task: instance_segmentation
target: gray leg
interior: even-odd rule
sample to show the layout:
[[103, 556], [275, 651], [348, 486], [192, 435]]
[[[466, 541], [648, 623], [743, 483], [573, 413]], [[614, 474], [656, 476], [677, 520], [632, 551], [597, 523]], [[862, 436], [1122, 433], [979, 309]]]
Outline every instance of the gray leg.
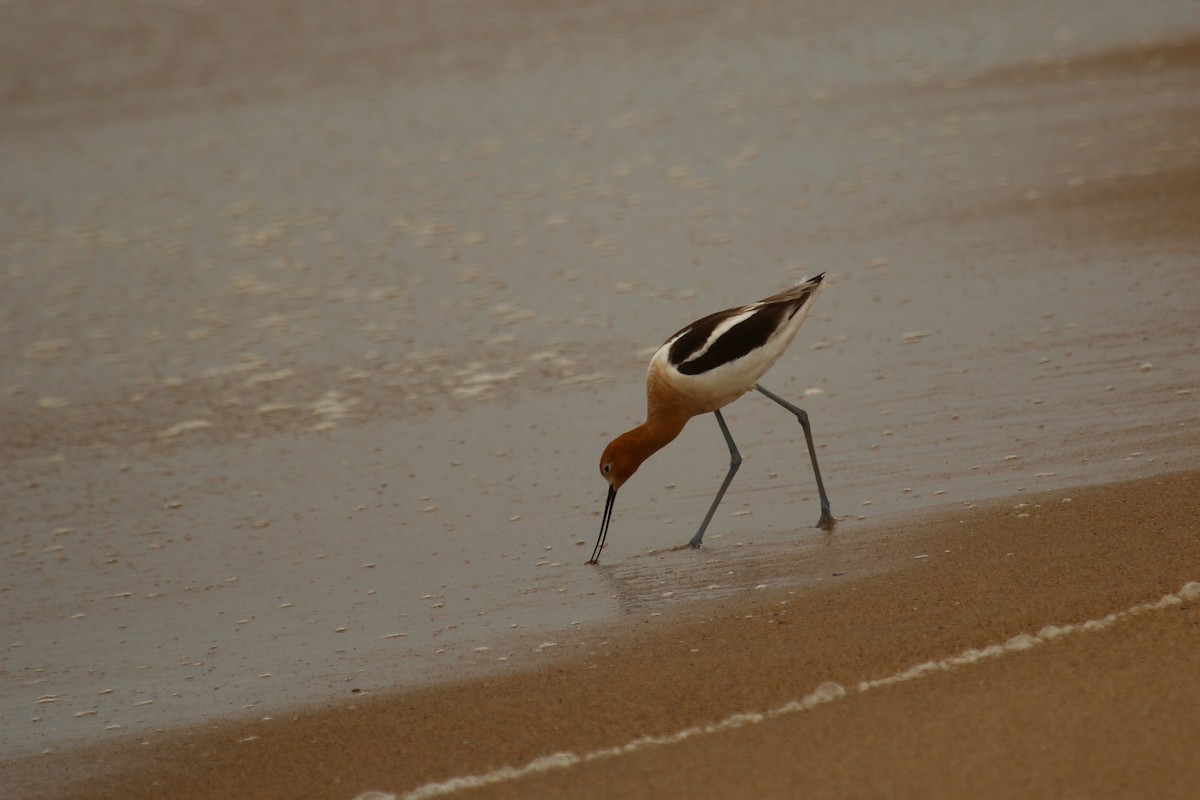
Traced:
[[817, 526], [825, 530], [831, 530], [836, 521], [832, 514], [829, 500], [826, 493], [818, 466], [814, 443], [808, 416], [806, 412], [758, 384], [754, 385], [758, 391], [796, 415], [804, 433], [820, 497], [821, 509], [821, 516]]
[[731, 460], [728, 472], [716, 496], [699, 529], [690, 542], [690, 546], [694, 548], [701, 547], [702, 539], [706, 529], [710, 522], [717, 508], [741, 463], [742, 459], [739, 453], [721, 413], [718, 409], [714, 412], [730, 451]]

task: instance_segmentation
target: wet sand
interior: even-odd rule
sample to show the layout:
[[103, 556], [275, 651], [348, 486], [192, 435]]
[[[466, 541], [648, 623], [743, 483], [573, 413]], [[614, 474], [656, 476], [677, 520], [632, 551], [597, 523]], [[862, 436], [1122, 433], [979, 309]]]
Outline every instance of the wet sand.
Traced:
[[[1138, 480], [1128, 492], [1158, 498], [1155, 481], [1200, 468], [1197, 431], [1200, 210], [1200, 25], [1192, 3], [996, 2], [698, 3], [660, 14], [637, 3], [357, 3], [353, 13], [318, 2], [49, 2], [0, 3], [0, 626], [0, 786], [53, 786], [69, 766], [172, 747], [209, 729], [393, 694], [420, 699], [427, 730], [460, 736], [440, 707], [472, 706], [489, 680], [546, 682], [600, 635], [624, 642], [629, 626], [666, 631], [720, 602], [744, 617], [765, 597], [820, 598], [842, 583], [902, 596], [915, 554], [898, 546], [917, 522], [949, 515], [969, 526], [1000, 526], [992, 504], [1035, 506], [1052, 492]], [[642, 419], [645, 360], [660, 341], [694, 317], [767, 295], [823, 270], [830, 286], [765, 385], [808, 409], [839, 527], [832, 538], [812, 528], [819, 512], [798, 426], [761, 397], [741, 400], [725, 412], [745, 460], [699, 552], [671, 550], [690, 538], [726, 469], [726, 448], [712, 420], [697, 419], [622, 490], [601, 569], [585, 568], [604, 496], [595, 461], [606, 441]], [[579, 751], [710, 719], [703, 677], [646, 669], [648, 680], [681, 681], [679, 713], [598, 733], [571, 702], [556, 736], [516, 736], [490, 750], [444, 746], [414, 765], [408, 745], [332, 738], [379, 761], [350, 786], [309, 785], [314, 796], [351, 797], [370, 779], [390, 792], [567, 748]], [[1087, 602], [1050, 580], [1035, 587], [1030, 614], [981, 631], [1006, 636], [1179, 590], [1126, 568], [1127, 594]], [[854, 638], [859, 670], [803, 672], [814, 681], [854, 681], [947, 653], [979, 632], [948, 619], [962, 641], [917, 629], [895, 658], [867, 656], [874, 627]], [[719, 713], [761, 708], [814, 686], [748, 675]], [[1045, 543], [1040, 559], [1076, 582], [1070, 547]], [[1132, 539], [1100, 573], [1151, 555]], [[671, 638], [647, 640], [644, 664], [666, 656]], [[980, 589], [994, 579], [984, 564], [965, 582]], [[347, 711], [307, 718], [317, 731]], [[1184, 514], [1167, 496], [1151, 513]]]
[[[1200, 732], [1200, 694], [1190, 676], [1200, 655], [1200, 472], [1113, 485], [1041, 493], [1028, 504], [1000, 503], [964, 520], [956, 511], [889, 528], [871, 543], [875, 558], [903, 560], [905, 566], [868, 578], [838, 577], [797, 591], [767, 587], [732, 600], [699, 602], [663, 613], [642, 611], [619, 625], [578, 630], [561, 639], [543, 667], [441, 688], [345, 700], [328, 708], [171, 733], [25, 763], [32, 779], [86, 775], [73, 789], [45, 797], [347, 797], [384, 789], [398, 797], [431, 783], [481, 776], [557, 754], [585, 755], [642, 741], [629, 752], [506, 779], [470, 792], [470, 797], [862, 797], [1019, 797], [1034, 794], [1098, 797], [1192, 797], [1200, 784], [1193, 743]], [[832, 681], [846, 692], [807, 710], [729, 726], [732, 714], [760, 714], [799, 701]], [[1078, 625], [1133, 608], [1135, 612], [1097, 629], [1047, 633], [1046, 626]], [[727, 729], [656, 745], [643, 740], [724, 722]], [[965, 654], [961, 661], [882, 686], [860, 686]], [[1039, 633], [1045, 640], [989, 655], [977, 651]], [[1184, 603], [1138, 610], [1186, 587]]]

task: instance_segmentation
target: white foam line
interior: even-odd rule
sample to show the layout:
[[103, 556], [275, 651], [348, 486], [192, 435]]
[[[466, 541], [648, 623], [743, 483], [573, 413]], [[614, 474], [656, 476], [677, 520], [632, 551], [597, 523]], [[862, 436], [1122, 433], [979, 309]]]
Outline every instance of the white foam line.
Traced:
[[857, 691], [862, 692], [895, 684], [921, 677], [932, 672], [949, 670], [1006, 654], [1029, 649], [1057, 638], [1079, 632], [1102, 630], [1125, 618], [1177, 605], [1200, 598], [1200, 582], [1188, 582], [1178, 593], [1168, 594], [1155, 602], [1136, 605], [1125, 610], [1111, 613], [1104, 617], [1079, 623], [1058, 626], [1052, 625], [1044, 627], [1036, 634], [1019, 634], [1000, 644], [996, 644], [980, 649], [971, 649], [955, 656], [937, 661], [929, 661], [884, 678], [860, 682]]
[[[775, 717], [806, 711], [816, 706], [840, 699], [848, 694], [845, 688], [835, 682], [826, 682], [804, 698], [761, 713], [737, 713], [717, 723], [686, 728], [673, 734], [641, 737], [622, 745], [579, 754], [563, 752], [537, 758], [522, 767], [504, 767], [479, 775], [458, 777], [442, 782], [430, 783], [399, 796], [375, 791], [359, 794], [354, 800], [420, 800], [452, 794], [462, 790], [515, 780], [534, 774], [616, 757], [649, 748], [674, 744], [696, 736], [722, 732], [762, 722]], [[1093, 620], [1060, 626], [1046, 626], [1036, 634], [1019, 634], [1002, 643], [979, 649], [970, 649], [952, 657], [923, 663], [884, 678], [860, 682], [856, 690], [861, 693], [923, 677], [938, 671], [947, 671], [1011, 653], [1027, 650], [1058, 638], [1081, 632], [1103, 630], [1124, 619], [1200, 599], [1200, 582], [1188, 582], [1176, 593], [1167, 594], [1156, 602], [1140, 604]]]

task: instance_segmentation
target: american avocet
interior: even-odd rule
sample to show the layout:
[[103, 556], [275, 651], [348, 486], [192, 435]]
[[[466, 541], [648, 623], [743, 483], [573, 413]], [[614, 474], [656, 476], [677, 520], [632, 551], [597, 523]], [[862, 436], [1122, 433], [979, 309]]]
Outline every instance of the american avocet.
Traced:
[[596, 564], [606, 538], [617, 491], [649, 457], [677, 437], [691, 417], [710, 412], [714, 413], [732, 457], [727, 475], [690, 545], [698, 549], [708, 525], [742, 460], [720, 410], [754, 388], [795, 415], [804, 432], [820, 498], [821, 515], [817, 526], [830, 531], [835, 523], [819, 470], [807, 413], [757, 383], [795, 338], [802, 322], [822, 286], [823, 273], [795, 287], [752, 304], [721, 311], [697, 320], [670, 337], [652, 356], [647, 373], [647, 421], [612, 440], [604, 450], [599, 469], [609, 486], [600, 532], [590, 563]]

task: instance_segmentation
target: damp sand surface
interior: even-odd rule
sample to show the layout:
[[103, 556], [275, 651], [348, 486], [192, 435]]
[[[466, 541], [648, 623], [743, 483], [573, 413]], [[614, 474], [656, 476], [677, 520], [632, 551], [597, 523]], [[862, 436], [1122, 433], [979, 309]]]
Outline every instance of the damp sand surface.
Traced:
[[[1190, 4], [857, 4], [787, 10], [754, 3], [693, 6], [670, 16], [633, 5], [522, 3], [454, 10], [439, 4], [364, 4], [348, 15], [307, 1], [252, 13], [226, 2], [164, 6], [112, 1], [1, 5], [0, 265], [0, 504], [5, 636], [0, 645], [0, 747], [7, 758], [68, 758], [72, 748], [157, 739], [165, 731], [512, 673], [554, 657], [559, 639], [652, 613], [686, 615], [694, 602], [745, 600], [761, 585], [798, 592], [894, 572], [910, 559], [883, 546], [906, 524], [950, 512], [969, 523], [996, 499], [1031, 508], [1058, 489], [1176, 473], [1197, 466], [1197, 225], [1200, 214], [1200, 25]], [[829, 283], [797, 341], [763, 383], [809, 410], [839, 526], [832, 536], [813, 529], [818, 507], [798, 425], [761, 396], [742, 399], [725, 414], [746, 459], [699, 552], [682, 551], [727, 468], [718, 426], [698, 418], [622, 490], [601, 569], [586, 568], [604, 495], [594, 462], [606, 441], [642, 419], [644, 363], [657, 344], [692, 318], [764, 296], [823, 270]]]
[[[884, 792], [893, 797], [1027, 797], [1032, 792], [1057, 796], [1189, 798], [1200, 785], [1193, 743], [1200, 730], [1200, 696], [1188, 678], [1198, 657], [1200, 472], [1046, 492], [1029, 511], [998, 500], [965, 519], [955, 510], [882, 531], [870, 544], [872, 555], [901, 565], [870, 577], [829, 573], [819, 585], [765, 584], [735, 597], [630, 613], [617, 623], [571, 629], [531, 649], [537, 659], [523, 669], [442, 686], [348, 697], [321, 707], [102, 742], [72, 752], [21, 759], [8, 767], [11, 780], [56, 790], [27, 796], [98, 798], [210, 797], [415, 798], [446, 796], [537, 798], [578, 797], [856, 797]], [[778, 566], [811, 570], [809, 557], [789, 553]]]

